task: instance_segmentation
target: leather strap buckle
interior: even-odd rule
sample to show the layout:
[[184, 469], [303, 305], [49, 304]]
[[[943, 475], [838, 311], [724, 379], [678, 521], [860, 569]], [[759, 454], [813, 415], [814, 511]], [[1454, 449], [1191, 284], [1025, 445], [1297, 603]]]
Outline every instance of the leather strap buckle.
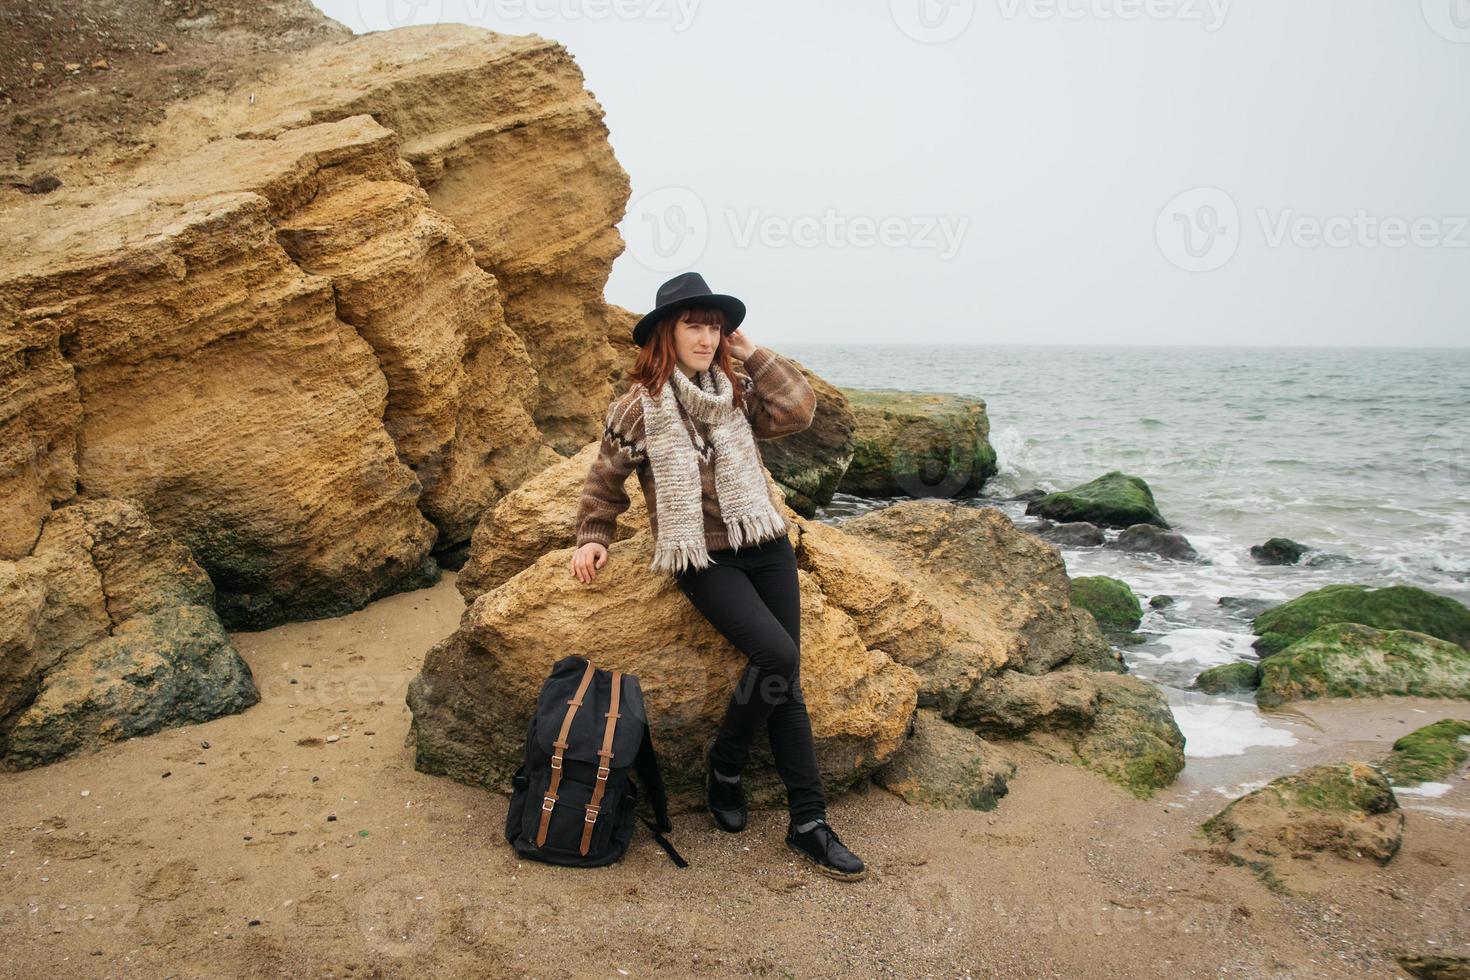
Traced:
[[610, 767], [606, 765], [599, 765], [596, 777], [598, 780], [605, 781], [609, 778], [610, 771]]
[[550, 812], [553, 808], [557, 799], [548, 795], [543, 798], [543, 803], [541, 809], [544, 811]]
[[586, 808], [586, 814], [584, 818], [586, 823], [591, 824], [596, 822], [601, 806], [589, 804]]
[[551, 768], [556, 769], [562, 769], [562, 758], [558, 755], [553, 755], [550, 761]]

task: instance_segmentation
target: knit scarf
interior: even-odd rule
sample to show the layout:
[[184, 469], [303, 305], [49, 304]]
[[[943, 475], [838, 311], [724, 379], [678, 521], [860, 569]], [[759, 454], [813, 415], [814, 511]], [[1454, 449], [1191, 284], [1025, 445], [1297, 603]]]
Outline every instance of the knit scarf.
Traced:
[[703, 569], [711, 563], [705, 543], [699, 458], [706, 448], [696, 429], [693, 438], [677, 410], [680, 403], [692, 417], [708, 424], [719, 507], [733, 547], [786, 532], [786, 521], [773, 504], [748, 418], [733, 402], [733, 385], [724, 372], [716, 368], [696, 373], [697, 385], [676, 367], [658, 397], [651, 396], [646, 388], [641, 389], [646, 445], [655, 485], [658, 532], [651, 569], [676, 574], [689, 567]]

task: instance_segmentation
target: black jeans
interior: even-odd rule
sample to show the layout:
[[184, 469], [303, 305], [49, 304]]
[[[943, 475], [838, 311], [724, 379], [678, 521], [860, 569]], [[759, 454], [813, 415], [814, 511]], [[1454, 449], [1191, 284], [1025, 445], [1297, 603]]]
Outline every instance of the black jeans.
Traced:
[[688, 599], [723, 636], [750, 660], [729, 702], [711, 754], [717, 770], [731, 775], [743, 772], [756, 729], [766, 725], [774, 762], [787, 790], [790, 818], [797, 823], [825, 816], [826, 804], [807, 707], [800, 686], [800, 601], [795, 554], [789, 538], [784, 534], [758, 544], [710, 551], [711, 565], [701, 570], [686, 568], [675, 580]]

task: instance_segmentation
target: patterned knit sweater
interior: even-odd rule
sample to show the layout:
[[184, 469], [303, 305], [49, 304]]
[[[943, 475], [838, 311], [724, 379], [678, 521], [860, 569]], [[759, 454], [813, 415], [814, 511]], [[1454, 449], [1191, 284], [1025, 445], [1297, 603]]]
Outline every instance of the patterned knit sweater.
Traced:
[[[641, 400], [635, 387], [616, 398], [607, 410], [599, 454], [591, 467], [581, 495], [577, 520], [576, 547], [594, 541], [610, 548], [619, 515], [631, 504], [624, 485], [629, 474], [637, 471], [655, 540], [658, 534], [656, 488], [646, 447]], [[743, 387], [746, 414], [756, 440], [771, 440], [803, 431], [812, 423], [816, 404], [815, 392], [799, 368], [770, 349], [758, 346], [744, 363], [748, 377], [737, 376]], [[699, 461], [706, 549], [720, 550], [732, 547], [720, 512], [707, 424], [691, 417], [679, 404], [680, 413], [696, 447], [704, 445]]]

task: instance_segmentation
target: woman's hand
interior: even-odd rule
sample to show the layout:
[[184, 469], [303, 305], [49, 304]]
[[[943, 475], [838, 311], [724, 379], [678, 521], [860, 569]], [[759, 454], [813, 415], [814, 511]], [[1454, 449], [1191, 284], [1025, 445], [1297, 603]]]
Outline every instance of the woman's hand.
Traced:
[[726, 335], [726, 342], [729, 347], [731, 354], [743, 361], [749, 358], [755, 351], [757, 345], [748, 338], [743, 332], [743, 328], [737, 328]]
[[596, 542], [588, 542], [575, 551], [571, 560], [571, 570], [573, 575], [585, 584], [593, 581], [599, 569], [605, 565], [608, 559], [608, 552], [605, 546]]

